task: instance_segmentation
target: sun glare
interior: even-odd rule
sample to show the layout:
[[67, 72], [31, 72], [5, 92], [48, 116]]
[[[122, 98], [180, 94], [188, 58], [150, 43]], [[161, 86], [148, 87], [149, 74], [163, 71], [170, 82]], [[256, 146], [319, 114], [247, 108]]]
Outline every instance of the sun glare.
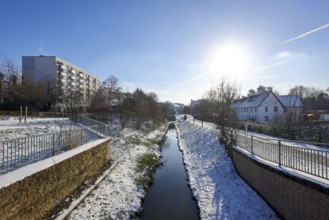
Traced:
[[214, 47], [210, 56], [209, 61], [209, 70], [212, 75], [226, 75], [238, 77], [242, 75], [246, 71], [248, 64], [248, 55], [245, 47], [236, 43], [229, 43]]

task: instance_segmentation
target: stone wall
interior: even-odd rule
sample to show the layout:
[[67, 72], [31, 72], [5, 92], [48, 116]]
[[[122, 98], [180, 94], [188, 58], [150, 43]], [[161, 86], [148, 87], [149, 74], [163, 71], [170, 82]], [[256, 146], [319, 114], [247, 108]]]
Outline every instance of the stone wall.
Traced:
[[55, 165], [34, 174], [12, 184], [6, 187], [0, 189], [0, 219], [42, 219], [67, 197], [80, 187], [85, 181], [95, 178], [103, 172], [110, 157], [110, 139], [87, 150], [73, 156]]
[[236, 168], [241, 177], [256, 191], [268, 202], [271, 207], [275, 210], [285, 219], [328, 219], [329, 215], [329, 188], [308, 180], [269, 166], [254, 160], [236, 149], [233, 149], [233, 160]]

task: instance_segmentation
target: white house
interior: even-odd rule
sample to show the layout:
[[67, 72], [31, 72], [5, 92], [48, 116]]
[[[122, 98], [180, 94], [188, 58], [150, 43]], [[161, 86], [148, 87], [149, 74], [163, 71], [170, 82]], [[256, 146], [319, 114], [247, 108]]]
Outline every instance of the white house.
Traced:
[[303, 110], [303, 105], [301, 101], [298, 96], [290, 95], [277, 95], [273, 93], [271, 87], [266, 88], [262, 86], [258, 86], [256, 94], [237, 100], [232, 103], [231, 107], [236, 114], [237, 120], [249, 120], [254, 121], [260, 123], [264, 123], [275, 120], [286, 121], [294, 121], [298, 119], [301, 115]]

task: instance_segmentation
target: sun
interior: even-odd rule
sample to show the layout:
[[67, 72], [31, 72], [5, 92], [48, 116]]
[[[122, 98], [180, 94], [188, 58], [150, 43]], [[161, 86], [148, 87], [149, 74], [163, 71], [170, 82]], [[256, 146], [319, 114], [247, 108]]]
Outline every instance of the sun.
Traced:
[[242, 75], [246, 70], [248, 66], [248, 53], [246, 47], [238, 43], [226, 43], [221, 45], [217, 45], [212, 48], [209, 58], [209, 62], [208, 65], [210, 74], [215, 75], [226, 75], [238, 77]]

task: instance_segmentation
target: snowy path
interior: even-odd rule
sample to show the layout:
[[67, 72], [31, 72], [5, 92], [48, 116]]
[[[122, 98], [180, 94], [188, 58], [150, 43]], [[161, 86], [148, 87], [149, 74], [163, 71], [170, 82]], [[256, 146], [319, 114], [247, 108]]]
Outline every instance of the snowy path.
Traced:
[[235, 170], [233, 163], [228, 157], [223, 147], [219, 143], [217, 136], [218, 132], [215, 127], [205, 124], [203, 128], [199, 123], [194, 123], [190, 119], [186, 121], [176, 123], [176, 126], [179, 139], [179, 144], [184, 156], [184, 161], [189, 177], [190, 184], [194, 195], [197, 200], [200, 211], [200, 215], [201, 219], [277, 219], [276, 215], [263, 199], [246, 184], [238, 175]]

